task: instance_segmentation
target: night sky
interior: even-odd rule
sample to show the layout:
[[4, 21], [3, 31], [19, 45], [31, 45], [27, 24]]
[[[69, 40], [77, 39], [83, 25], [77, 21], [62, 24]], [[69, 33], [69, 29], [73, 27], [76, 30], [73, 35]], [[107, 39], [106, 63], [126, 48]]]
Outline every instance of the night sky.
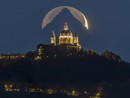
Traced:
[[[50, 37], [52, 30], [54, 30], [56, 34], [57, 38], [58, 38], [60, 31], [63, 30], [63, 26], [65, 21], [68, 22], [70, 30], [74, 33], [78, 33], [80, 43], [84, 49], [92, 49], [98, 52], [102, 52], [105, 50], [109, 50], [121, 56], [122, 59], [126, 61], [130, 62], [130, 0], [0, 0], [0, 54], [3, 53], [27, 53], [25, 52], [36, 50], [36, 45], [40, 43], [44, 43], [48, 44], [50, 41]], [[42, 30], [41, 27], [42, 21], [47, 12], [54, 8], [58, 6], [64, 6], [62, 5], [74, 7], [84, 13], [88, 20], [89, 26], [89, 32], [86, 31], [86, 30], [79, 21], [74, 18], [67, 9], [64, 9], [54, 20], [51, 24], [47, 25], [47, 27], [46, 28]]]

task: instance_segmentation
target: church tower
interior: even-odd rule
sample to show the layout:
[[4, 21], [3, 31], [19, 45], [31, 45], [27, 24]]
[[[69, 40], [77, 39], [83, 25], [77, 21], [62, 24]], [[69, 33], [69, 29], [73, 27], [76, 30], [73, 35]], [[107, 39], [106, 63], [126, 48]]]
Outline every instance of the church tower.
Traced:
[[56, 45], [56, 37], [54, 31], [52, 31], [51, 39], [50, 37], [51, 43], [52, 45]]
[[80, 46], [79, 45], [79, 38], [77, 34], [78, 33], [75, 33], [73, 39], [73, 41], [74, 45]]

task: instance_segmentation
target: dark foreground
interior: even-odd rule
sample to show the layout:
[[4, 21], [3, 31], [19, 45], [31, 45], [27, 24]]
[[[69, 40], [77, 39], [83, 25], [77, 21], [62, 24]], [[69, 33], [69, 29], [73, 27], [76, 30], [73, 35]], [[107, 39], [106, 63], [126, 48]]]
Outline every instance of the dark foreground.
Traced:
[[[0, 98], [130, 98], [130, 93], [129, 95], [130, 87], [130, 64], [120, 59], [120, 57], [110, 52], [105, 52], [101, 55], [91, 51], [85, 52], [81, 52], [76, 55], [72, 56], [60, 57], [51, 57], [47, 56], [41, 60], [34, 60], [33, 56], [29, 54], [27, 55], [25, 59], [19, 59], [15, 60], [5, 59], [0, 60]], [[78, 91], [79, 93], [85, 90], [89, 93], [87, 94], [89, 95], [69, 96], [63, 93], [59, 94], [60, 93], [57, 94], [35, 93], [35, 91], [38, 92], [36, 89], [33, 94], [32, 92], [31, 94], [29, 88], [35, 88], [35, 89], [39, 88], [45, 90], [47, 90], [51, 88], [56, 90], [63, 89], [69, 92], [69, 91], [74, 89]], [[19, 89], [25, 91], [25, 89], [28, 89], [28, 92], [8, 92], [8, 90], [16, 90], [14, 89]], [[91, 95], [93, 96], [97, 95], [99, 97], [90, 97]], [[71, 91], [72, 95], [74, 95], [74, 91]]]
[[57, 95], [59, 94], [55, 95], [48, 95], [36, 93], [3, 93], [5, 94], [0, 94], [0, 98], [90, 98], [87, 96], [79, 96], [81, 97], [77, 96], [79, 97], [75, 97], [64, 95], [59, 95], [61, 94]]

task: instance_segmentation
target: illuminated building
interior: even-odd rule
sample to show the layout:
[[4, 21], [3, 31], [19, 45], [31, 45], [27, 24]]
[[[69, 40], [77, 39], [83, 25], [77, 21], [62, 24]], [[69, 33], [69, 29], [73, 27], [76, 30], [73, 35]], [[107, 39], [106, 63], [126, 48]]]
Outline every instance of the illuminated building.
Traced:
[[0, 60], [14, 60], [21, 59], [25, 59], [27, 57], [23, 54], [5, 54], [3, 55], [4, 54], [0, 55]]
[[50, 44], [39, 44], [37, 47], [37, 57], [36, 55], [35, 60], [39, 60], [43, 57], [44, 57], [48, 58], [54, 56], [52, 57], [63, 56], [70, 56], [76, 54], [81, 48], [80, 44], [79, 43], [79, 38], [77, 34], [76, 33], [74, 34], [69, 30], [68, 26], [69, 25], [65, 22], [63, 31], [60, 32], [59, 36], [58, 45], [56, 42], [56, 37], [54, 31], [53, 31], [51, 36], [50, 39]]
[[60, 33], [59, 40], [59, 45], [65, 44], [72, 45], [73, 45], [73, 36], [71, 31], [69, 31], [67, 23], [65, 23], [64, 26], [64, 30]]
[[51, 43], [52, 45], [56, 45], [56, 37], [54, 32], [53, 30], [51, 37]]
[[64, 30], [60, 33], [59, 40], [59, 45], [72, 45], [79, 46], [80, 47], [79, 43], [78, 39], [79, 40], [78, 36], [75, 32], [74, 37], [71, 31], [69, 31], [68, 25], [65, 21], [64, 28]]

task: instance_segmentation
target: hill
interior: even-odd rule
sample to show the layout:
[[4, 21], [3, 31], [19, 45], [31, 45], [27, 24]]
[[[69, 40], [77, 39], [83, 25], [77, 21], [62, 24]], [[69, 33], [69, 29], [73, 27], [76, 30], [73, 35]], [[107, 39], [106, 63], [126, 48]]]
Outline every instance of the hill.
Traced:
[[120, 86], [117, 86], [117, 85], [121, 84], [122, 87], [125, 85], [130, 86], [126, 84], [122, 84], [126, 82], [130, 81], [130, 64], [124, 61], [117, 55], [111, 52], [107, 51], [106, 51], [101, 54], [96, 53], [95, 51], [90, 50], [86, 51], [81, 51], [74, 55], [69, 56], [45, 57], [41, 60], [34, 60], [35, 56], [35, 52], [30, 52], [26, 54], [26, 58], [25, 59], [13, 60], [1, 60], [0, 63], [0, 81], [8, 81], [16, 83], [21, 83], [37, 85], [41, 85], [47, 87], [51, 87], [49, 86], [61, 88], [76, 88], [81, 89], [86, 88], [91, 90], [95, 88], [96, 87], [101, 87], [105, 88], [104, 91], [105, 92], [110, 90], [109, 86], [114, 88], [118, 88]]

